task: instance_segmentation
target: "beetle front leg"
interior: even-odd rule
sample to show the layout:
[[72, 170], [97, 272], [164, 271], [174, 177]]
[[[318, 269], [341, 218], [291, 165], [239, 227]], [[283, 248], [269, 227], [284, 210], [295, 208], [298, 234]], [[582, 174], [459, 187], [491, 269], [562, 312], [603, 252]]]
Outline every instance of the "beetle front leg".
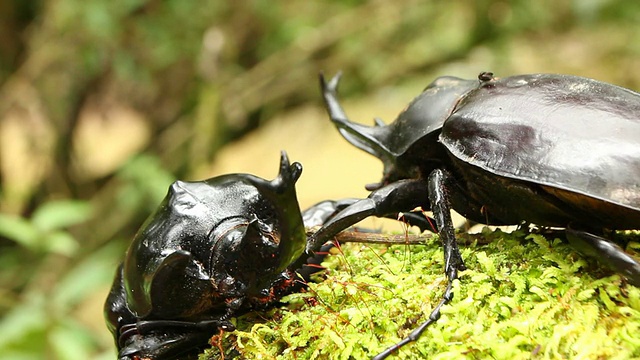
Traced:
[[341, 231], [370, 216], [395, 218], [399, 212], [407, 211], [408, 216], [404, 218], [412, 225], [418, 225], [423, 231], [428, 225], [430, 220], [421, 214], [419, 215], [410, 211], [417, 207], [428, 203], [427, 186], [422, 180], [403, 180], [392, 183], [373, 192], [365, 199], [358, 200], [327, 221], [317, 232], [310, 236], [307, 246], [307, 252], [311, 253], [330, 240]]
[[120, 330], [120, 336], [118, 340], [119, 360], [127, 360], [145, 358], [161, 360], [166, 359], [172, 359], [191, 352], [196, 348], [207, 342], [213, 332], [219, 330], [232, 331], [236, 328], [225, 318], [230, 317], [226, 315], [219, 319], [203, 320], [194, 322], [186, 321], [162, 320], [145, 320], [122, 326]]
[[455, 237], [455, 232], [451, 215], [451, 209], [446, 185], [450, 180], [450, 176], [448, 172], [440, 169], [436, 169], [429, 175], [428, 182], [429, 197], [433, 214], [439, 230], [439, 236], [443, 244], [445, 264], [445, 272], [449, 281], [456, 280], [458, 271], [462, 271], [466, 269]]
[[310, 228], [323, 225], [330, 219], [342, 210], [358, 201], [360, 199], [350, 198], [339, 200], [326, 200], [315, 204], [302, 212], [303, 221], [305, 228]]
[[[322, 270], [321, 264], [329, 252], [335, 245], [332, 241], [334, 235], [356, 223], [358, 218], [364, 218], [371, 214], [375, 215], [376, 200], [347, 198], [340, 200], [327, 200], [316, 204], [304, 211], [302, 215], [304, 224], [307, 229], [318, 226], [327, 225], [335, 216], [340, 218], [332, 223], [329, 229], [323, 229], [319, 237], [315, 234], [309, 237], [307, 249], [314, 254], [310, 257], [305, 253], [290, 266], [302, 280], [288, 290], [288, 292], [298, 291], [305, 282], [309, 281], [312, 275]], [[426, 217], [420, 210], [403, 213], [403, 220], [411, 225], [420, 227], [421, 231], [433, 230], [435, 220]], [[397, 219], [398, 210], [391, 214], [381, 215], [390, 218]], [[360, 203], [344, 214], [340, 212], [357, 203]], [[380, 196], [373, 196], [379, 200]], [[384, 212], [381, 208], [377, 211]]]
[[441, 314], [441, 308], [452, 300], [453, 296], [452, 290], [453, 282], [458, 276], [458, 271], [462, 271], [466, 269], [456, 241], [454, 228], [451, 216], [451, 209], [447, 189], [447, 185], [450, 180], [450, 176], [448, 172], [440, 169], [436, 169], [429, 174], [428, 182], [428, 193], [432, 211], [439, 230], [439, 236], [442, 241], [444, 250], [445, 272], [448, 282], [447, 286], [440, 301], [432, 311], [427, 320], [415, 329], [406, 337], [399, 342], [391, 346], [373, 358], [373, 360], [381, 360], [386, 358], [399, 350], [401, 347], [417, 340], [426, 329], [440, 318]]

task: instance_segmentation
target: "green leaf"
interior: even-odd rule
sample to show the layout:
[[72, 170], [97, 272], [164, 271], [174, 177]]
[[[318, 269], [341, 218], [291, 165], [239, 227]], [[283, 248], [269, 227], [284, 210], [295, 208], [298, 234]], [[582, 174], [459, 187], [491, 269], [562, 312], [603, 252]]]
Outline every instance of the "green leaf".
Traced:
[[332, 340], [333, 344], [339, 348], [341, 350], [345, 348], [345, 345], [342, 339], [337, 333], [330, 329], [325, 329], [325, 334]]
[[37, 246], [39, 234], [38, 230], [27, 220], [23, 218], [15, 216], [3, 214], [0, 214], [0, 235], [14, 241], [27, 248], [32, 249], [36, 248]]
[[59, 312], [64, 312], [85, 298], [91, 293], [110, 284], [113, 278], [117, 264], [113, 259], [119, 259], [121, 249], [117, 242], [113, 243], [88, 256], [63, 277], [58, 283], [51, 299], [54, 309]]
[[10, 346], [14, 343], [27, 338], [29, 334], [36, 332], [41, 332], [45, 329], [49, 319], [44, 309], [44, 299], [40, 296], [36, 296], [28, 299], [19, 305], [15, 307], [3, 317], [0, 323], [0, 354], [4, 353], [6, 348]]
[[61, 200], [59, 201], [51, 201], [40, 206], [34, 213], [32, 217], [32, 223], [39, 229], [44, 232], [57, 229], [60, 229], [86, 221], [91, 215], [91, 207], [86, 201], [70, 200]]
[[88, 331], [78, 324], [70, 320], [66, 320], [56, 326], [49, 332], [48, 336], [49, 344], [53, 350], [56, 359], [65, 360], [81, 360], [90, 358], [94, 347], [93, 340]]
[[71, 256], [76, 252], [79, 247], [77, 240], [72, 237], [68, 232], [61, 231], [57, 231], [48, 235], [43, 239], [43, 249], [49, 252], [67, 256]]

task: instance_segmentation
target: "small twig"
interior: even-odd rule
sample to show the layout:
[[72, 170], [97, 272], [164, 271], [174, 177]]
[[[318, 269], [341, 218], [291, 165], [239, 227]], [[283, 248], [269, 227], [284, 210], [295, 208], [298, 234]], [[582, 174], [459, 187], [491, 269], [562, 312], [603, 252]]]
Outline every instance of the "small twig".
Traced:
[[433, 238], [433, 234], [425, 234], [421, 235], [411, 234], [393, 234], [369, 232], [363, 232], [355, 230], [349, 230], [341, 232], [335, 236], [335, 240], [341, 243], [348, 243], [346, 242], [359, 243], [386, 244], [405, 244], [416, 245], [425, 244], [429, 239]]
[[[357, 243], [384, 244], [395, 245], [393, 244], [420, 245], [424, 245], [436, 235], [432, 233], [414, 234], [391, 234], [368, 231], [359, 231], [356, 229], [351, 229], [340, 232], [333, 238], [340, 243], [348, 243], [346, 242]], [[461, 233], [456, 235], [459, 243], [467, 245], [476, 242], [479, 244], [486, 244], [492, 241], [481, 234], [473, 234]], [[314, 227], [307, 230], [308, 235], [315, 233], [321, 227]]]

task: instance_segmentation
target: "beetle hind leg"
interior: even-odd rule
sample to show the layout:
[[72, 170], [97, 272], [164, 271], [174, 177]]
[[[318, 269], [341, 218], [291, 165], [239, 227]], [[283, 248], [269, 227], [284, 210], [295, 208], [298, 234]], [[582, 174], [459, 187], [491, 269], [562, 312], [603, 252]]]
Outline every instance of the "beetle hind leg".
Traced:
[[636, 259], [627, 253], [619, 246], [606, 238], [584, 230], [573, 228], [571, 225], [566, 228], [567, 239], [572, 246], [585, 255], [596, 259], [610, 268], [626, 277], [630, 283], [636, 286], [640, 286], [640, 262]]

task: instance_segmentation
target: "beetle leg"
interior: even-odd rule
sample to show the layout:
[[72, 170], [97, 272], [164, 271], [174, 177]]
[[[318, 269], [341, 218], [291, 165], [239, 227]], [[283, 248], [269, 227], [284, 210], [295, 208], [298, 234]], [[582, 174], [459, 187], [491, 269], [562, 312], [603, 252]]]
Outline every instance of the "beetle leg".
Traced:
[[213, 330], [235, 331], [235, 327], [225, 318], [231, 317], [226, 314], [220, 319], [203, 320], [195, 322], [185, 321], [163, 320], [159, 320], [139, 321], [135, 323], [135, 327], [140, 334], [148, 333], [158, 329], [175, 328], [173, 329], [196, 330], [203, 331], [209, 333]]
[[[321, 265], [324, 260], [329, 253], [331, 249], [335, 246], [332, 242], [326, 242], [320, 249], [315, 252], [313, 256], [309, 257], [306, 254], [301, 257], [305, 259], [304, 263], [297, 268], [296, 273], [301, 277], [302, 281], [301, 287], [305, 282], [310, 281], [312, 275], [324, 269]], [[300, 287], [296, 285], [291, 292], [297, 291]]]
[[119, 346], [119, 359], [149, 358], [158, 359], [172, 359], [179, 355], [192, 351], [201, 344], [205, 344], [210, 337], [212, 332], [216, 330], [232, 331], [236, 328], [225, 319], [226, 315], [221, 319], [214, 319], [195, 322], [166, 320], [155, 320], [141, 321], [123, 326], [120, 330]]
[[[347, 198], [336, 201], [328, 200], [316, 204], [304, 211], [302, 215], [305, 228], [311, 228], [324, 225], [327, 221], [335, 216], [342, 210], [355, 203], [361, 199]], [[425, 215], [423, 211], [415, 210], [417, 211], [399, 212], [385, 215], [383, 216], [397, 221], [401, 213], [403, 221], [410, 225], [419, 227], [422, 232], [427, 231], [437, 232], [435, 220]]]
[[[333, 218], [341, 211], [361, 200], [353, 198], [349, 198], [335, 201], [331, 200], [323, 201], [314, 205], [303, 212], [303, 221], [306, 228], [310, 228], [323, 225], [329, 220]], [[334, 245], [330, 240], [334, 236], [322, 235], [322, 238], [326, 240], [319, 250], [315, 251], [314, 256], [310, 257], [304, 253], [291, 267], [301, 276], [303, 280], [308, 281], [311, 275], [321, 270], [320, 265], [329, 251]], [[426, 217], [422, 211], [413, 211], [402, 214], [403, 220], [413, 226], [418, 226], [422, 231], [429, 230], [433, 230], [434, 220]], [[398, 216], [397, 212], [385, 216], [397, 220]]]
[[335, 216], [339, 212], [345, 208], [353, 204], [359, 200], [354, 198], [346, 198], [338, 201], [330, 200], [323, 201], [316, 204], [303, 211], [302, 216], [305, 228], [311, 228], [317, 226], [321, 226], [329, 219]]
[[449, 281], [442, 298], [436, 307], [432, 311], [427, 320], [415, 329], [406, 337], [399, 342], [389, 347], [379, 354], [372, 358], [372, 360], [380, 360], [384, 359], [398, 351], [401, 347], [417, 340], [420, 336], [428, 327], [439, 319], [441, 315], [441, 307], [448, 303], [453, 297], [452, 287], [453, 283]]
[[[307, 246], [307, 252], [313, 252], [320, 246], [333, 238], [339, 232], [370, 216], [384, 217], [421, 206], [430, 203], [443, 244], [445, 256], [445, 272], [448, 280], [448, 284], [441, 300], [431, 313], [426, 321], [410, 333], [405, 339], [385, 350], [373, 359], [383, 359], [390, 355], [406, 344], [416, 340], [428, 326], [436, 321], [440, 316], [440, 308], [453, 298], [452, 287], [453, 282], [457, 277], [458, 272], [465, 269], [455, 237], [454, 229], [450, 214], [451, 210], [447, 191], [448, 173], [438, 168], [431, 173], [427, 182], [419, 179], [397, 181], [372, 192], [367, 199], [357, 201], [347, 207], [329, 220], [314, 234], [310, 236]], [[417, 217], [415, 212], [408, 212], [409, 218], [415, 221]]]
[[[304, 224], [306, 228], [310, 228], [324, 225], [328, 220], [333, 218], [342, 210], [362, 200], [353, 198], [349, 198], [336, 201], [330, 200], [320, 202], [304, 211], [302, 215]], [[331, 239], [337, 232], [333, 236], [321, 235], [325, 240], [324, 244], [317, 251], [314, 244], [314, 255], [310, 257], [306, 254], [304, 254], [292, 264], [291, 268], [302, 278], [303, 282], [309, 281], [311, 276], [322, 269], [321, 264], [331, 249], [335, 246]], [[428, 217], [421, 211], [402, 212], [402, 219], [407, 223], [413, 226], [418, 226], [422, 231], [429, 230], [434, 230], [435, 220]], [[398, 219], [398, 212], [383, 216], [396, 220]], [[297, 291], [303, 284], [293, 286], [291, 292]]]
[[[338, 200], [339, 201], [328, 200], [320, 202], [303, 211], [302, 216], [304, 225], [307, 229], [318, 226], [322, 226], [327, 220], [333, 217], [343, 209], [358, 201], [358, 199], [350, 198]], [[323, 269], [320, 265], [330, 250], [333, 246], [332, 242], [327, 241], [310, 257], [304, 252], [297, 260], [293, 262], [289, 268], [296, 272], [302, 278], [303, 282], [309, 281], [311, 275]], [[291, 292], [297, 291], [303, 284], [293, 286]]]
[[452, 281], [457, 278], [457, 272], [466, 269], [457, 244], [455, 236], [455, 232], [451, 215], [451, 209], [446, 186], [450, 176], [449, 173], [441, 169], [436, 169], [429, 174], [428, 183], [428, 190], [431, 208], [439, 230], [439, 236], [443, 244], [445, 256], [445, 272], [449, 280]]
[[164, 360], [181, 358], [186, 355], [194, 353], [205, 344], [207, 343], [212, 334], [201, 332], [176, 333], [159, 331], [155, 333], [143, 336], [137, 334], [131, 337], [127, 344], [119, 350], [118, 357], [119, 360], [128, 360], [147, 359]]
[[[395, 218], [399, 212], [410, 210], [428, 203], [427, 188], [426, 184], [422, 181], [418, 180], [402, 180], [390, 184], [371, 193], [368, 198], [359, 200], [350, 205], [326, 222], [317, 232], [310, 236], [307, 246], [307, 252], [313, 252], [323, 244], [330, 240], [341, 231], [370, 216], [385, 217], [391, 217]], [[412, 212], [408, 217], [409, 221], [413, 221], [422, 226], [428, 226], [428, 221], [425, 216], [424, 221], [418, 220], [419, 216]]]
[[399, 342], [391, 346], [373, 358], [373, 360], [382, 360], [396, 352], [403, 346], [417, 340], [427, 327], [438, 320], [441, 315], [441, 307], [451, 301], [453, 297], [452, 289], [454, 280], [458, 278], [458, 272], [466, 269], [463, 261], [456, 241], [454, 228], [451, 216], [451, 209], [446, 186], [449, 180], [449, 173], [441, 169], [436, 169], [428, 176], [428, 193], [432, 211], [439, 230], [439, 236], [442, 241], [445, 255], [445, 273], [447, 277], [448, 283], [441, 300], [429, 315], [428, 319], [415, 329], [406, 337]]
[[636, 286], [640, 286], [640, 263], [635, 258], [628, 254], [619, 246], [610, 241], [605, 238], [583, 230], [573, 229], [570, 224], [566, 229], [567, 238], [572, 246], [585, 255], [599, 260], [613, 270], [623, 275], [628, 279], [630, 283]]

